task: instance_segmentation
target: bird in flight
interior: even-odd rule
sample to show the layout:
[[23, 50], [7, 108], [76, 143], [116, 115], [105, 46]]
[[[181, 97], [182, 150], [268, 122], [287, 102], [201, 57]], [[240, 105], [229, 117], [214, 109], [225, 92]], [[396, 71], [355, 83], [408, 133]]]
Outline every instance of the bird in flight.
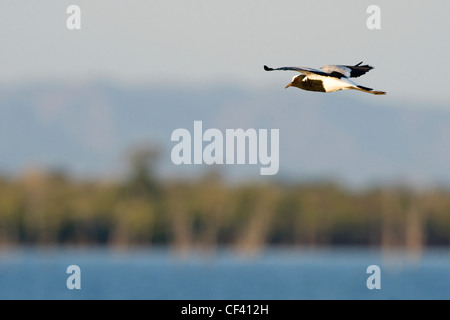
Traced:
[[292, 80], [285, 88], [293, 86], [304, 90], [322, 92], [333, 92], [341, 90], [356, 90], [377, 95], [384, 95], [387, 93], [383, 91], [376, 91], [370, 88], [358, 85], [349, 78], [358, 78], [374, 68], [369, 65], [360, 65], [364, 62], [361, 62], [353, 66], [341, 65], [327, 65], [320, 68], [320, 70], [311, 68], [301, 67], [292, 67], [270, 68], [264, 65], [264, 70], [269, 71], [281, 70], [286, 71], [296, 71], [302, 73], [301, 75], [294, 76]]

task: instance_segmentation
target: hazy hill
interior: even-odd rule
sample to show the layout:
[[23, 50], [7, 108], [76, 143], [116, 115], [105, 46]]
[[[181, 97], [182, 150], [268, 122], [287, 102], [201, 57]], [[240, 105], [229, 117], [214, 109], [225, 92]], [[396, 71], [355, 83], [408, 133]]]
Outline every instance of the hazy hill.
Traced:
[[[332, 94], [311, 93], [294, 89], [284, 90], [282, 85], [278, 88], [247, 90], [231, 86], [214, 86], [198, 89], [171, 87], [151, 87], [130, 88], [98, 83], [81, 85], [55, 84], [30, 85], [0, 90], [0, 173], [13, 174], [31, 166], [58, 167], [78, 175], [103, 175], [121, 172], [125, 165], [125, 154], [134, 145], [146, 142], [156, 143], [162, 150], [159, 171], [161, 175], [183, 175], [201, 172], [207, 168], [199, 166], [176, 166], [171, 163], [170, 150], [175, 143], [170, 141], [171, 132], [178, 127], [193, 131], [193, 120], [202, 120], [204, 129], [215, 128], [222, 130], [229, 128], [280, 129], [280, 171], [276, 178], [297, 179], [333, 178], [355, 184], [403, 180], [430, 183], [450, 183], [450, 109], [443, 106], [426, 106], [394, 102], [387, 97], [377, 97], [358, 92], [340, 92]], [[249, 166], [225, 166], [221, 168], [230, 178], [259, 179], [259, 165]]]

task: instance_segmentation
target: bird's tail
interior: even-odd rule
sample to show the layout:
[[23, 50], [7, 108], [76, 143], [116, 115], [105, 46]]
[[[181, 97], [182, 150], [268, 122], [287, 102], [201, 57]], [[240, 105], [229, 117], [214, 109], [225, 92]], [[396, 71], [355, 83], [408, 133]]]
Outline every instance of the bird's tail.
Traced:
[[371, 88], [366, 87], [358, 85], [359, 86], [353, 87], [351, 87], [351, 89], [357, 90], [372, 94], [377, 95], [386, 95], [386, 92], [382, 91], [375, 91]]

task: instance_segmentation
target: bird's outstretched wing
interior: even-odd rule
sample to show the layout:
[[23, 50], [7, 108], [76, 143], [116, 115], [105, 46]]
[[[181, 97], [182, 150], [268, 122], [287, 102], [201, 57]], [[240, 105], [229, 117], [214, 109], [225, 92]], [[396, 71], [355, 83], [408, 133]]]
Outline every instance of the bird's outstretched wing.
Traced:
[[284, 71], [296, 71], [304, 74], [308, 76], [309, 75], [314, 75], [329, 76], [331, 75], [323, 71], [311, 68], [301, 67], [286, 67], [274, 68], [270, 68], [265, 65], [264, 66], [264, 70], [269, 71], [283, 70]]
[[321, 70], [331, 76], [339, 78], [346, 77], [344, 78], [349, 78], [351, 75], [351, 69], [346, 66], [342, 65], [327, 65], [320, 68]]
[[339, 74], [348, 78], [355, 78], [360, 76], [364, 74], [373, 69], [373, 67], [369, 65], [360, 65], [363, 63], [361, 62], [353, 66], [343, 65], [327, 65], [320, 68], [323, 71], [331, 75], [331, 76], [335, 76], [339, 77]]

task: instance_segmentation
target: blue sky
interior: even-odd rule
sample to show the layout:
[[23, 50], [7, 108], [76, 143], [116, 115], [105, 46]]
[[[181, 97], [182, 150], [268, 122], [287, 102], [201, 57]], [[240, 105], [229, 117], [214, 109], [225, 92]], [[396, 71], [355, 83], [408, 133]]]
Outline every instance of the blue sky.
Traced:
[[[389, 92], [385, 99], [426, 103], [450, 101], [447, 72], [450, 68], [448, 35], [450, 30], [450, 2], [442, 0], [427, 1], [301, 1], [297, 0], [273, 1], [189, 1], [135, 0], [130, 2], [117, 0], [73, 1], [50, 0], [36, 1], [4, 1], [0, 13], [0, 29], [2, 69], [0, 83], [4, 86], [43, 80], [86, 81], [107, 80], [128, 84], [161, 84], [176, 86], [203, 86], [218, 83], [233, 83], [247, 87], [283, 86], [293, 74], [264, 74], [261, 65], [319, 67], [326, 64], [352, 64], [362, 61], [376, 67], [373, 71], [358, 80], [360, 84]], [[70, 31], [66, 28], [67, 8], [72, 3], [81, 7], [81, 30]], [[366, 11], [370, 4], [377, 4], [381, 10], [381, 30], [369, 30], [365, 24], [369, 15]]]

